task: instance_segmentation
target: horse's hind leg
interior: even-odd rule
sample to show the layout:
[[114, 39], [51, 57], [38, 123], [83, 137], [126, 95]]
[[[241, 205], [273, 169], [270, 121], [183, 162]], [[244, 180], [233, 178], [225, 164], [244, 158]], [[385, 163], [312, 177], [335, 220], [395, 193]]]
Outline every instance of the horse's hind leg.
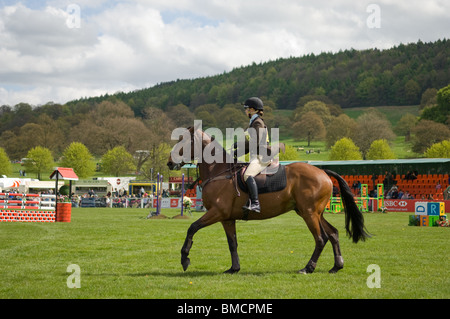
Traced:
[[339, 240], [338, 230], [326, 221], [322, 215], [321, 222], [322, 228], [323, 228], [327, 235], [332, 245], [333, 249], [334, 256], [335, 262], [334, 267], [328, 272], [332, 273], [335, 273], [342, 269], [344, 265], [344, 261], [341, 254]]
[[328, 237], [321, 224], [319, 221], [320, 217], [319, 214], [303, 214], [298, 211], [297, 212], [305, 221], [314, 238], [315, 242], [315, 248], [310, 260], [305, 267], [306, 268], [301, 269], [298, 273], [305, 274], [311, 273], [315, 270], [317, 263], [318, 259], [320, 256], [325, 245], [328, 240]]

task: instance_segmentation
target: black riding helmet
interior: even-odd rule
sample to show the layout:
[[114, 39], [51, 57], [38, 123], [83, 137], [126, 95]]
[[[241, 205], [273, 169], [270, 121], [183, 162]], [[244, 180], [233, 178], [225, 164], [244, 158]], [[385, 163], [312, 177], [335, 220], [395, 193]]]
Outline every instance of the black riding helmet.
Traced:
[[244, 108], [252, 108], [258, 111], [263, 111], [263, 104], [262, 100], [257, 97], [251, 97], [244, 102]]

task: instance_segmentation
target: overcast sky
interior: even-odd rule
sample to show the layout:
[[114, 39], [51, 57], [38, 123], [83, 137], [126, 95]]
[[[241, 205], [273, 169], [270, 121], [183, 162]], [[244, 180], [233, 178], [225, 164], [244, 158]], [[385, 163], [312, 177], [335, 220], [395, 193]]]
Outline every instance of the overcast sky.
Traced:
[[313, 1], [293, 0], [169, 0], [116, 1], [94, 0], [0, 0], [0, 104], [14, 105], [21, 102], [37, 105], [49, 102], [62, 103], [82, 97], [146, 88], [162, 82], [213, 75], [251, 64], [293, 56], [298, 57], [309, 53], [332, 52], [348, 49], [389, 48], [400, 43], [427, 42], [450, 37], [450, 0], [352, 0]]

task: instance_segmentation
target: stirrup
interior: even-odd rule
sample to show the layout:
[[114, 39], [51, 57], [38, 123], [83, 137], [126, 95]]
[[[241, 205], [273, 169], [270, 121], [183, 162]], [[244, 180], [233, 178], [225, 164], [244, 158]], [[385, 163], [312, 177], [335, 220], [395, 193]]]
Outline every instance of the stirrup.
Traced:
[[245, 211], [244, 212], [248, 211], [249, 212], [260, 213], [260, 209], [259, 201], [257, 201], [254, 203], [253, 203], [249, 200], [246, 205], [241, 208]]

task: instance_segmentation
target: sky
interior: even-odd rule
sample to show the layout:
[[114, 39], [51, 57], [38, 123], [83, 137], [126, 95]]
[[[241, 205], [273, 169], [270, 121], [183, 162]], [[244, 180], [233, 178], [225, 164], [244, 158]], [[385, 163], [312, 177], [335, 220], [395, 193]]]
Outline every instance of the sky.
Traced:
[[397, 45], [420, 41], [427, 42], [450, 37], [450, 0], [351, 0], [313, 0], [144, 0], [140, 1], [122, 0], [0, 0], [0, 104], [13, 106], [22, 102], [40, 106], [49, 102], [62, 103], [79, 98], [124, 92], [145, 88], [164, 82], [210, 76], [230, 71], [234, 68], [281, 58], [298, 57], [311, 53], [334, 52], [353, 48], [359, 50], [372, 48], [387, 49]]

